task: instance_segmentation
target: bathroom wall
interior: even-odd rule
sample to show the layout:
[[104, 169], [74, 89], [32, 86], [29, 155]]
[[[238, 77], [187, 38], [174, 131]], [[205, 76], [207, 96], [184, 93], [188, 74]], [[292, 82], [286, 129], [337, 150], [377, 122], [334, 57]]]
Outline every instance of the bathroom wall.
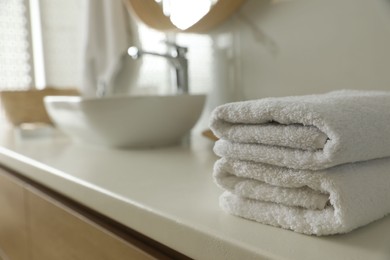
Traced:
[[[270, 1], [248, 0], [237, 14], [225, 24], [207, 36], [197, 36], [210, 38], [213, 58], [210, 63], [195, 63], [207, 68], [207, 82], [201, 83], [208, 85], [210, 96], [206, 110], [206, 115], [218, 104], [234, 100], [262, 98], [263, 97], [320, 93], [338, 89], [350, 88], [357, 89], [377, 89], [390, 90], [390, 0], [312, 0]], [[197, 88], [197, 81], [192, 81], [193, 88]], [[191, 49], [197, 48], [188, 41]], [[203, 118], [203, 124], [207, 124], [207, 119]]]
[[[231, 101], [276, 96], [318, 93], [344, 88], [365, 89], [390, 89], [390, 0], [247, 0], [239, 12], [224, 24], [208, 34], [201, 35], [191, 34], [166, 34], [148, 29], [141, 25], [137, 25], [141, 44], [147, 49], [161, 49], [161, 39], [175, 39], [178, 43], [189, 47], [191, 88], [194, 93], [208, 93], [209, 96], [204, 115], [198, 128], [206, 128], [210, 111], [217, 105]], [[149, 61], [142, 62], [140, 76], [137, 87], [152, 87], [156, 85], [166, 89], [171, 87], [168, 64], [149, 57]], [[51, 84], [57, 85], [54, 78], [49, 76]], [[78, 84], [74, 76], [74, 83]]]
[[[236, 99], [247, 99], [274, 96], [317, 93], [344, 88], [369, 89], [390, 89], [390, 44], [390, 1], [380, 0], [312, 0], [268, 1], [248, 0], [239, 13], [220, 29], [210, 35], [215, 40], [214, 49], [215, 57], [221, 59], [220, 63], [230, 62], [229, 68], [221, 68], [222, 72], [217, 76], [226, 79], [221, 82], [230, 85], [227, 89], [236, 88]], [[213, 65], [218, 66], [218, 61]], [[225, 88], [222, 84], [219, 88]], [[232, 47], [233, 51], [228, 50]]]
[[389, 72], [390, 64], [390, 1], [384, 0], [316, 0], [274, 1], [273, 2], [249, 0], [235, 19], [236, 26], [234, 32], [239, 40], [236, 44], [238, 50], [240, 77], [238, 83], [242, 88], [243, 97], [248, 98], [315, 93], [344, 88], [369, 89], [390, 89], [390, 76]]

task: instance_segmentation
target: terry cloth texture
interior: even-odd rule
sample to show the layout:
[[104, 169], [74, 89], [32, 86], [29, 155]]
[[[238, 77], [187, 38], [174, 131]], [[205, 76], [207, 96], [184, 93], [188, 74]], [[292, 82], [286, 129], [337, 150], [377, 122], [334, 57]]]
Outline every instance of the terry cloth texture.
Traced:
[[372, 91], [350, 91], [345, 90], [333, 92], [327, 94], [263, 99], [225, 104], [215, 109], [212, 115], [210, 126], [216, 136], [222, 139], [216, 142], [214, 150], [216, 154], [220, 156], [260, 162], [298, 169], [322, 169], [344, 163], [360, 161], [390, 156], [390, 92]]
[[252, 162], [222, 158], [215, 164], [214, 177], [216, 184], [226, 191], [220, 198], [220, 206], [229, 213], [270, 225], [281, 227], [305, 234], [326, 235], [347, 232], [381, 218], [390, 212], [390, 159], [379, 159], [358, 163], [346, 164], [320, 171], [298, 170]]
[[225, 104], [215, 109], [212, 113], [210, 127], [220, 140], [215, 143], [214, 152], [222, 158], [214, 166], [214, 180], [224, 191], [220, 198], [220, 208], [234, 215], [306, 234], [325, 235], [348, 232], [358, 227], [365, 225], [390, 213], [390, 92], [343, 90], [320, 95], [273, 98]]

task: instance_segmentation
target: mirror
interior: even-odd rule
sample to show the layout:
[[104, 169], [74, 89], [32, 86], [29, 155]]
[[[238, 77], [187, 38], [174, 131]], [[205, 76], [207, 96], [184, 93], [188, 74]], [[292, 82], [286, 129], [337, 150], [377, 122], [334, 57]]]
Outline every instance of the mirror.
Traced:
[[162, 31], [176, 31], [202, 33], [211, 30], [224, 21], [238, 9], [245, 0], [126, 0], [127, 8], [133, 13], [143, 22], [150, 27]]

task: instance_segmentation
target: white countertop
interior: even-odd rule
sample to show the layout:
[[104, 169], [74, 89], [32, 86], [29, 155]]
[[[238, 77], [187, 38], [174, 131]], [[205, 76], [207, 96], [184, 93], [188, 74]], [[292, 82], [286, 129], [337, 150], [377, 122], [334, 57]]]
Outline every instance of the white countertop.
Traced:
[[216, 159], [207, 140], [199, 138], [191, 147], [175, 147], [145, 150], [119, 150], [73, 143], [59, 132], [49, 137], [33, 138], [20, 138], [12, 131], [2, 129], [0, 135], [0, 163], [105, 215], [192, 258], [201, 259], [288, 259], [390, 259], [390, 216], [345, 235], [322, 237], [308, 236], [246, 220], [226, 214], [218, 207], [218, 197], [222, 191], [212, 182], [212, 167]]

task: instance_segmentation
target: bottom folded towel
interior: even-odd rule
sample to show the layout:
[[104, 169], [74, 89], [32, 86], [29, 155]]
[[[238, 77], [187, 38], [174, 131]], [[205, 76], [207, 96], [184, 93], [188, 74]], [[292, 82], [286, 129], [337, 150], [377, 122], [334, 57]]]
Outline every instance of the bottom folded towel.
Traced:
[[222, 158], [215, 164], [214, 177], [217, 185], [226, 190], [220, 197], [220, 206], [228, 213], [270, 225], [276, 226], [302, 233], [318, 235], [327, 235], [347, 232], [381, 218], [390, 213], [390, 159], [380, 159], [357, 163], [346, 164], [319, 171], [297, 170], [245, 161]]

